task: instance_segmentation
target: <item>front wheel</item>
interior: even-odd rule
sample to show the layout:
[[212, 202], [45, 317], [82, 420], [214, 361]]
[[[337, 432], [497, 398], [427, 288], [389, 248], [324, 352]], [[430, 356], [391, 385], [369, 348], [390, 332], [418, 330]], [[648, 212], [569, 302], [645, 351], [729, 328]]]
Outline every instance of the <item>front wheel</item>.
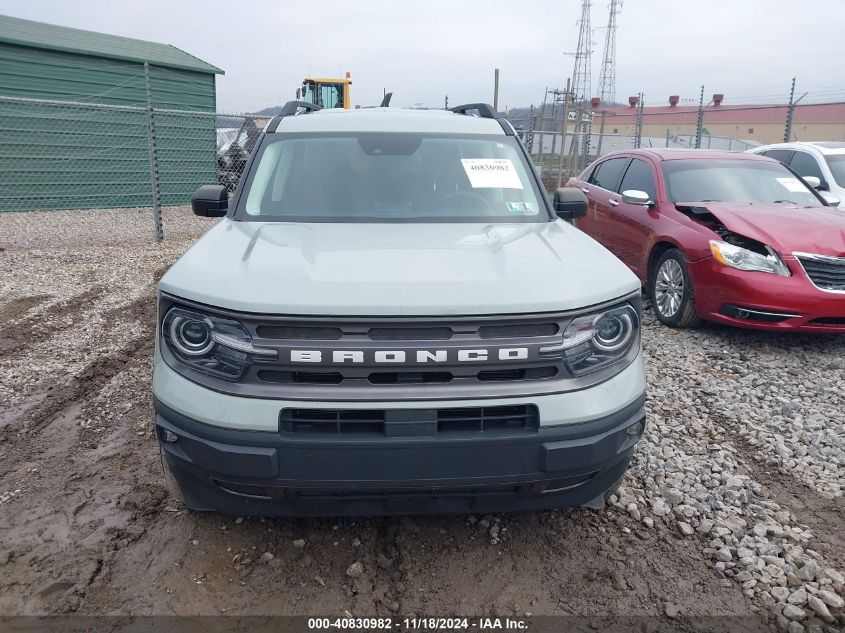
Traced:
[[676, 328], [687, 328], [699, 324], [700, 320], [696, 313], [694, 293], [692, 283], [684, 257], [679, 250], [674, 248], [665, 252], [655, 264], [649, 277], [648, 285], [649, 297], [658, 320], [665, 325]]

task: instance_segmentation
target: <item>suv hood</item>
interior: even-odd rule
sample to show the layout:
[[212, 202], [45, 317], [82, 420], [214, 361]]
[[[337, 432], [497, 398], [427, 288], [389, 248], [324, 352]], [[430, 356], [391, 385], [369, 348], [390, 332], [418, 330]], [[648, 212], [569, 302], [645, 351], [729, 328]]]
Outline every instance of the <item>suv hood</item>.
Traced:
[[639, 289], [641, 283], [617, 258], [576, 228], [562, 222], [529, 224], [376, 224], [235, 222], [225, 218], [200, 239], [160, 280], [159, 290], [209, 305], [256, 313], [365, 316], [512, 314], [578, 309], [618, 298]]
[[795, 251], [834, 256], [845, 256], [845, 213], [828, 207], [808, 207], [786, 204], [708, 203], [676, 203], [676, 207], [702, 207], [708, 209], [728, 230], [769, 245], [782, 254], [790, 254]]

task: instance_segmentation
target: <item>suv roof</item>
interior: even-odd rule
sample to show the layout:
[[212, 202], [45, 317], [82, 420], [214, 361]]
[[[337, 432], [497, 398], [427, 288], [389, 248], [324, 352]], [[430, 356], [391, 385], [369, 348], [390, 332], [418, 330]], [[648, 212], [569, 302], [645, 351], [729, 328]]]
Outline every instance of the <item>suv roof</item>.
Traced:
[[338, 108], [318, 110], [310, 113], [286, 116], [280, 120], [275, 131], [281, 133], [312, 132], [402, 132], [425, 133], [504, 135], [506, 134], [499, 119], [467, 115], [448, 110], [407, 109], [388, 107], [349, 109]]
[[821, 142], [799, 142], [781, 143], [765, 145], [753, 148], [753, 151], [765, 151], [773, 149], [813, 149], [824, 155], [839, 154], [845, 154], [845, 142], [819, 141]]

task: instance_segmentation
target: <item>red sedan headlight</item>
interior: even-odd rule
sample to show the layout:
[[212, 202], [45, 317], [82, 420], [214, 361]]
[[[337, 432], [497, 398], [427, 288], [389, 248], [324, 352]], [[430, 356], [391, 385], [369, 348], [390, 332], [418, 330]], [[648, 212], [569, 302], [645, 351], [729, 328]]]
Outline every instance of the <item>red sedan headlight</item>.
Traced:
[[739, 270], [771, 273], [786, 277], [791, 274], [788, 268], [780, 258], [770, 247], [766, 247], [768, 254], [764, 255], [720, 240], [710, 240], [710, 247], [714, 258], [722, 264]]

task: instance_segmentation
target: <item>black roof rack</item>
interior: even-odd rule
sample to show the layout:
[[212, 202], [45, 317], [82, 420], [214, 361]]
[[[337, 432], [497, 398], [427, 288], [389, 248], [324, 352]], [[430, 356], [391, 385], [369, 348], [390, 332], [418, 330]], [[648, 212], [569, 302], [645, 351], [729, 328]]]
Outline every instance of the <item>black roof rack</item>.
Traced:
[[471, 111], [477, 111], [479, 117], [498, 120], [505, 134], [513, 136], [514, 132], [512, 128], [500, 114], [494, 110], [490, 104], [484, 103], [471, 103], [457, 106], [450, 108], [450, 111], [460, 114], [466, 115]]
[[495, 111], [491, 105], [486, 103], [472, 103], [457, 106], [450, 108], [450, 111], [461, 114], [467, 114], [468, 111], [476, 110], [481, 118], [488, 118], [497, 119], [502, 117]]
[[300, 108], [305, 110], [305, 113], [321, 110], [323, 108], [316, 104], [309, 102], [293, 100], [284, 104], [279, 114], [273, 117], [267, 127], [266, 132], [275, 132], [280, 122], [284, 117], [294, 115], [298, 112]]

